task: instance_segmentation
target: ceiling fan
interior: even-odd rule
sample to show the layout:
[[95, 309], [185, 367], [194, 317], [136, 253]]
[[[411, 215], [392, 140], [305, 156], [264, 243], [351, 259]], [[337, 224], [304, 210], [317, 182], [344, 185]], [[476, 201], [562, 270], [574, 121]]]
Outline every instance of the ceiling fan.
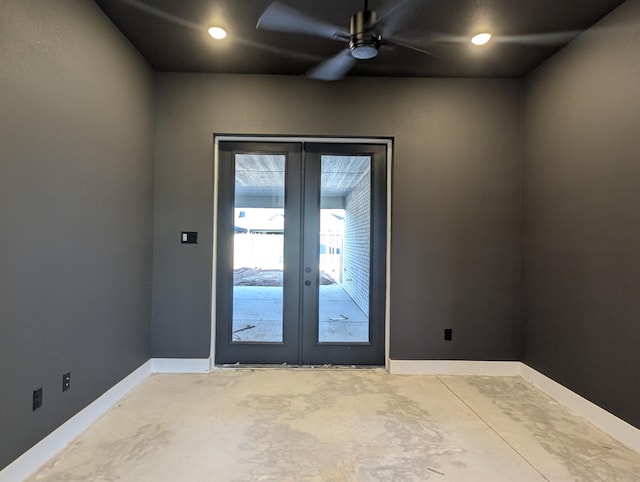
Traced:
[[407, 0], [396, 2], [379, 15], [368, 7], [368, 0], [364, 0], [364, 9], [351, 15], [349, 30], [311, 17], [278, 1], [271, 3], [259, 18], [256, 28], [273, 31], [312, 35], [346, 42], [348, 46], [337, 54], [314, 67], [307, 72], [308, 77], [321, 80], [337, 80], [345, 76], [357, 61], [371, 59], [377, 56], [381, 47], [388, 45], [397, 45], [431, 55], [428, 51], [409, 44], [405, 41], [393, 37], [394, 32], [402, 21], [412, 14], [413, 0]]

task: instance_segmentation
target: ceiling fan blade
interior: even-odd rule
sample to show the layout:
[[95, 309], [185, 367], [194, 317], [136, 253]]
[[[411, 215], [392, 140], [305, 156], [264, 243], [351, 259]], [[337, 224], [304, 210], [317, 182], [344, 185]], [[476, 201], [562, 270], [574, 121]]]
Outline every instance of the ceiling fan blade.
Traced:
[[414, 42], [405, 40], [405, 39], [393, 37], [385, 37], [384, 40], [385, 44], [389, 44], [396, 45], [412, 50], [428, 55], [440, 58], [433, 52], [428, 50], [422, 46], [417, 46]]
[[163, 10], [148, 5], [138, 0], [121, 0], [126, 4], [134, 8], [136, 8], [146, 13], [162, 19], [194, 30], [200, 31], [207, 30], [203, 26], [168, 13]]
[[[496, 35], [492, 37], [491, 42], [496, 43], [506, 44], [510, 43], [515, 44], [535, 46], [552, 46], [563, 45], [568, 43], [578, 36], [582, 31], [574, 31], [554, 32], [511, 35]], [[426, 36], [414, 39], [421, 43], [442, 44], [464, 44], [470, 42], [470, 37], [462, 35], [454, 35], [438, 33], [434, 32]]]
[[316, 55], [287, 49], [283, 49], [272, 45], [269, 45], [263, 42], [258, 42], [235, 35], [233, 40], [239, 44], [267, 52], [286, 57], [293, 58], [308, 62], [315, 63], [322, 61], [323, 57]]
[[384, 8], [378, 12], [378, 19], [376, 23], [381, 26], [380, 32], [383, 38], [391, 35], [399, 29], [406, 20], [412, 16], [417, 5], [417, 0], [401, 0], [397, 1], [389, 0]]
[[530, 34], [496, 36], [491, 40], [498, 43], [509, 43], [525, 45], [540, 46], [550, 46], [563, 45], [568, 43], [577, 37], [582, 31], [567, 31], [563, 32], [538, 33]]
[[334, 56], [321, 63], [307, 72], [307, 76], [314, 79], [329, 81], [334, 80], [338, 80], [343, 77], [352, 67], [355, 63], [356, 59], [351, 54], [350, 50], [346, 48]]
[[318, 36], [326, 38], [343, 40], [349, 38], [349, 32], [344, 29], [311, 17], [282, 3], [276, 1], [268, 6], [259, 19], [256, 28], [274, 31], [305, 34]]

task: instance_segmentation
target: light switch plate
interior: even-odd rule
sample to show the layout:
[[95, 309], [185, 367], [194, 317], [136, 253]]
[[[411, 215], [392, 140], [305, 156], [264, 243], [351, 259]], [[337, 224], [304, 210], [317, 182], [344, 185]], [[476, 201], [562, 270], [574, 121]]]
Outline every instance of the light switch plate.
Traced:
[[197, 232], [189, 231], [182, 231], [181, 234], [180, 240], [181, 244], [197, 244], [197, 237], [198, 233]]

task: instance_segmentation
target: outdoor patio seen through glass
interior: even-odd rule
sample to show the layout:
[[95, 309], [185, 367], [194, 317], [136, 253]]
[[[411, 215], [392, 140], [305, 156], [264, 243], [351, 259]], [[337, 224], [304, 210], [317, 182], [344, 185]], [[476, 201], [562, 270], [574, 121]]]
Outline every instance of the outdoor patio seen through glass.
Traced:
[[339, 156], [321, 155], [321, 163], [319, 257], [320, 276], [318, 306], [319, 327], [318, 342], [369, 342], [369, 286], [371, 203], [371, 173], [369, 156]]
[[234, 252], [233, 261], [234, 272], [233, 289], [233, 315], [232, 334], [234, 342], [283, 342], [283, 298], [285, 166], [286, 157], [282, 155], [265, 155], [261, 156], [237, 154], [235, 160]]
[[[318, 275], [317, 343], [369, 343], [370, 232], [371, 218], [371, 158], [367, 156], [322, 155], [321, 161], [320, 210], [320, 231], [315, 234], [318, 242], [317, 265], [314, 270]], [[233, 246], [233, 310], [232, 336], [235, 343], [278, 343], [283, 341], [283, 295], [285, 208], [285, 156], [273, 155], [235, 155], [234, 241]]]

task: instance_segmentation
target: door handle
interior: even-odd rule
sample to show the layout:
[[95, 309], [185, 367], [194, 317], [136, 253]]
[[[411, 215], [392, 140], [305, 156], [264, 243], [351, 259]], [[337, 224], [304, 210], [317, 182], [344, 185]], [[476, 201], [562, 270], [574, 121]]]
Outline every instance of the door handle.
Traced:
[[305, 280], [304, 284], [307, 286], [310, 286], [311, 285], [311, 281], [309, 280]]

